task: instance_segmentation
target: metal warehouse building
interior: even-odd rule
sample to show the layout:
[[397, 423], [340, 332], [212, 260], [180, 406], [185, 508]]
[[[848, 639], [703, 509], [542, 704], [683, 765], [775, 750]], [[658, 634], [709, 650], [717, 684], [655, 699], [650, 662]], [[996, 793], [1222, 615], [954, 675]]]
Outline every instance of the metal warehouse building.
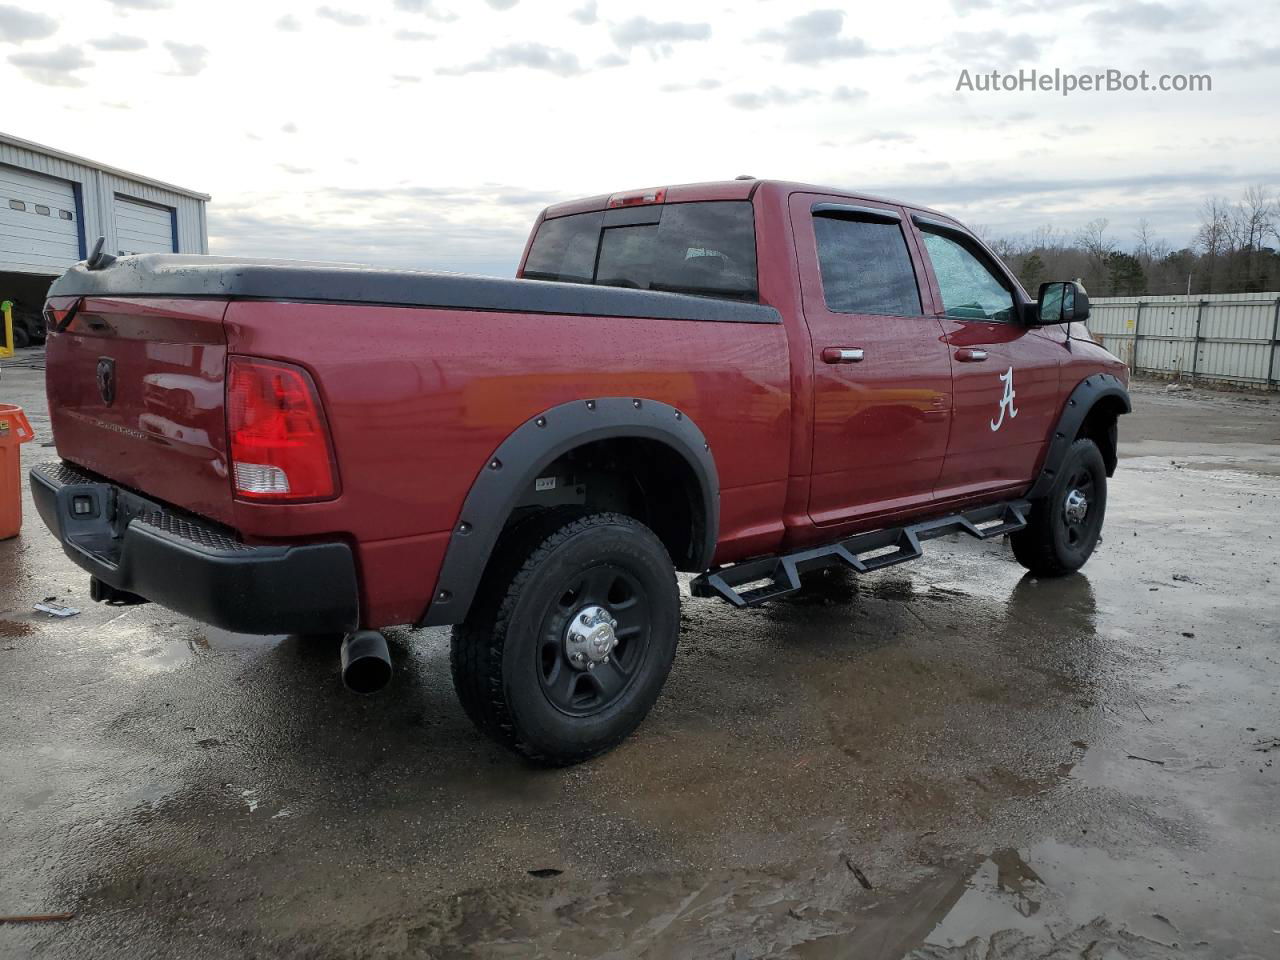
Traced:
[[99, 236], [105, 237], [104, 251], [119, 254], [154, 252], [207, 253], [206, 194], [168, 184], [0, 133], [0, 300], [14, 301], [15, 337], [19, 344], [40, 331], [39, 315], [50, 282], [70, 266], [85, 257]]

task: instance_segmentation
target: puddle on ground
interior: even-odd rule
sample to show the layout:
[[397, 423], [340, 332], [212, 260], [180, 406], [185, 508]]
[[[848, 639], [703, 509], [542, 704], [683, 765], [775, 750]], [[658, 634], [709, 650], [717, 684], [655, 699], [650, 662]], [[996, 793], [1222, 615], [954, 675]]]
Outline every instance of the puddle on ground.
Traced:
[[1200, 905], [1211, 898], [1171, 865], [1113, 859], [1106, 851], [1046, 841], [1024, 850], [1004, 847], [984, 857], [944, 862], [907, 889], [890, 894], [863, 882], [843, 860], [764, 872], [733, 871], [715, 875], [653, 874], [593, 882], [572, 882], [555, 871], [529, 871], [548, 878], [515, 886], [478, 889], [423, 910], [406, 935], [411, 952], [458, 949], [485, 956], [519, 944], [521, 956], [591, 955], [696, 957], [765, 955], [814, 960], [856, 957], [860, 960], [1020, 960], [1079, 957], [1113, 960], [1154, 960], [1172, 957], [1221, 958], [1244, 956], [1227, 931], [1211, 929], [1217, 904]]
[[200, 648], [200, 652], [206, 650], [220, 652], [236, 652], [240, 651], [257, 652], [268, 651], [288, 639], [286, 635], [257, 635], [231, 632], [214, 627], [202, 627], [203, 633], [191, 639], [193, 648]]
[[[286, 635], [263, 636], [231, 632], [212, 627], [193, 624], [189, 635], [180, 636], [137, 650], [131, 655], [136, 669], [153, 672], [177, 668], [196, 658], [213, 653], [242, 653], [255, 654], [268, 652], [289, 639]], [[140, 625], [136, 630], [120, 631], [119, 636], [126, 636], [135, 632], [139, 637], [154, 638], [154, 631]]]
[[[1115, 859], [1105, 850], [1046, 841], [1023, 850], [1009, 848], [995, 851], [959, 884], [959, 894], [910, 957], [933, 960], [945, 958], [1100, 957], [1131, 958], [1135, 960], [1168, 956], [1240, 957], [1229, 930], [1214, 930], [1220, 912], [1211, 893], [1180, 870], [1157, 861]], [[1193, 928], [1198, 936], [1193, 941], [1186, 934]]]

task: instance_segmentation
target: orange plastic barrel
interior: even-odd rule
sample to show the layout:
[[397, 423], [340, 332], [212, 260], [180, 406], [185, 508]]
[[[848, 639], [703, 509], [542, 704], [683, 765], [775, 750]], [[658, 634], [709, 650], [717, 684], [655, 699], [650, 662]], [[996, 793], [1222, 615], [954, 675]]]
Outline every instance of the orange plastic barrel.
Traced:
[[14, 537], [20, 532], [22, 519], [21, 444], [33, 439], [34, 433], [21, 407], [10, 404], [0, 404], [0, 540]]

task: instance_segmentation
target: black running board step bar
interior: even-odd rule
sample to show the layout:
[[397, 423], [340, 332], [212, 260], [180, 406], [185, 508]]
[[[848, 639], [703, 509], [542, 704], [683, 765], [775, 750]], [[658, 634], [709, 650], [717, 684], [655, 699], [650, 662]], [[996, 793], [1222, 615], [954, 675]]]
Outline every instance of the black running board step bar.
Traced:
[[[736, 607], [750, 607], [798, 591], [801, 587], [801, 574], [842, 564], [862, 574], [917, 558], [922, 555], [921, 542], [955, 533], [964, 533], [983, 541], [1021, 530], [1026, 527], [1030, 503], [1024, 500], [1006, 502], [924, 521], [904, 527], [884, 529], [855, 535], [837, 543], [803, 550], [787, 555], [761, 558], [721, 568], [701, 575], [691, 582], [691, 593], [698, 597], [720, 597]], [[748, 590], [738, 590], [745, 585], [752, 585]]]

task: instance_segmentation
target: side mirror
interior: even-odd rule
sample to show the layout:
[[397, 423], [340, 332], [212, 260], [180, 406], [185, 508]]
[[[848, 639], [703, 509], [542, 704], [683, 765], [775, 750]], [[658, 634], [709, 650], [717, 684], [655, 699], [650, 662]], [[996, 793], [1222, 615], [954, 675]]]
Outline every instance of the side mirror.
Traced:
[[1090, 315], [1090, 307], [1088, 295], [1081, 283], [1073, 281], [1043, 282], [1038, 291], [1036, 325], [1051, 325], [1086, 321]]

